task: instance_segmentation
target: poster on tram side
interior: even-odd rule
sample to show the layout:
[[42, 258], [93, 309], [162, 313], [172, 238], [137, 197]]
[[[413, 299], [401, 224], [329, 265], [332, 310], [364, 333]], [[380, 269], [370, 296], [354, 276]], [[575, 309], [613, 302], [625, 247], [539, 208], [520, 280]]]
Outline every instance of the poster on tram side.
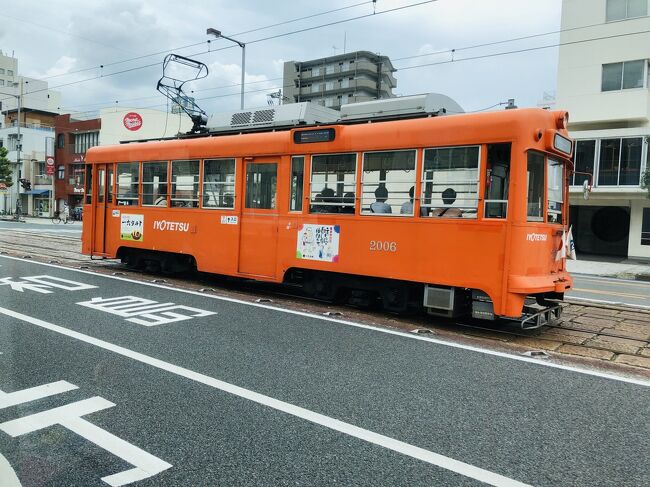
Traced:
[[297, 245], [296, 258], [303, 259], [330, 262], [338, 262], [339, 258], [339, 247], [340, 225], [325, 225], [305, 224], [298, 228], [297, 237]]
[[143, 242], [144, 232], [144, 215], [138, 214], [121, 214], [120, 236], [120, 240], [137, 241]]

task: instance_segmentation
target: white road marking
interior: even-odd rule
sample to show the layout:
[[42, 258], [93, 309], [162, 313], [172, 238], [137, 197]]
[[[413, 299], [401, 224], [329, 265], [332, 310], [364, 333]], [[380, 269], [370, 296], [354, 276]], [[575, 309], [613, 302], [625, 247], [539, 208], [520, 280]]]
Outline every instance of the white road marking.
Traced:
[[173, 466], [82, 418], [83, 416], [115, 406], [115, 404], [101, 397], [90, 398], [6, 422], [0, 424], [0, 429], [14, 438], [56, 425], [62, 426], [127, 462], [135, 466], [135, 468], [101, 478], [103, 481], [114, 487], [126, 485], [133, 482], [151, 477]]
[[[208, 311], [183, 305], [179, 305], [170, 302], [164, 303], [160, 303], [156, 301], [134, 296], [120, 296], [122, 297], [107, 298], [95, 297], [88, 301], [80, 302], [76, 304], [100, 311], [105, 312], [123, 317], [128, 321], [148, 327], [188, 320], [195, 318], [209, 316], [217, 314], [216, 312]], [[178, 311], [185, 311], [185, 314]]]
[[[553, 368], [621, 382], [650, 387], [650, 381], [602, 372], [590, 369], [560, 364], [527, 357], [444, 340], [375, 326], [304, 312], [272, 306], [261, 303], [250, 302], [234, 298], [211, 295], [191, 290], [175, 288], [154, 283], [149, 283], [123, 277], [106, 275], [90, 271], [69, 268], [35, 261], [28, 263], [56, 268], [62, 270], [90, 275], [95, 277], [111, 279], [151, 287], [223, 301], [276, 311], [344, 325], [386, 334], [395, 335], [408, 339], [417, 340], [502, 358], [534, 364], [539, 366]], [[22, 258], [0, 255], [0, 258], [18, 261], [26, 263]], [[573, 297], [570, 299], [575, 300], [599, 302], [594, 300]], [[638, 305], [635, 307], [650, 308], [645, 306]]]
[[47, 397], [78, 389], [78, 387], [66, 381], [58, 381], [18, 391], [11, 393], [7, 393], [0, 390], [0, 409], [2, 409]]
[[[271, 408], [342, 433], [442, 468], [493, 486], [506, 487], [532, 487], [527, 484], [437, 453], [382, 435], [336, 419], [232, 384], [93, 337], [20, 313], [0, 307], [0, 313], [103, 349], [202, 384]], [[25, 431], [39, 429], [41, 424], [54, 424], [50, 418], [42, 418], [38, 416], [55, 410], [39, 413], [25, 425], [16, 423], [31, 417], [0, 424], [0, 429], [18, 435]], [[77, 417], [97, 406], [82, 408], [80, 405], [74, 415], [75, 420], [84, 421]], [[71, 421], [64, 414], [56, 421]], [[106, 401], [108, 407], [113, 404]]]
[[10, 464], [2, 454], [0, 454], [0, 478], [2, 481], [2, 487], [23, 487]]

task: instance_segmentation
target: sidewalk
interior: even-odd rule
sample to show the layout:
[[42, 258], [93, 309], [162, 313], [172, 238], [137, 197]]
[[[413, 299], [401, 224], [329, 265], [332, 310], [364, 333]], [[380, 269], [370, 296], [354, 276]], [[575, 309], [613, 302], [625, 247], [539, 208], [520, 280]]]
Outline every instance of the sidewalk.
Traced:
[[626, 279], [634, 279], [650, 281], [650, 262], [646, 263], [635, 261], [597, 256], [578, 256], [578, 260], [567, 260], [567, 269], [570, 273], [601, 276], [608, 277], [614, 277]]

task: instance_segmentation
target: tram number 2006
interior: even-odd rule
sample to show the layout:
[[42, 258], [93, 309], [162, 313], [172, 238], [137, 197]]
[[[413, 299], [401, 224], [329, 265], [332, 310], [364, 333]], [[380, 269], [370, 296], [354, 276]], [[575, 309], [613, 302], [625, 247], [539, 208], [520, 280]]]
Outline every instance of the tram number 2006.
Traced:
[[397, 242], [393, 241], [389, 241], [371, 240], [369, 247], [370, 251], [397, 252]]

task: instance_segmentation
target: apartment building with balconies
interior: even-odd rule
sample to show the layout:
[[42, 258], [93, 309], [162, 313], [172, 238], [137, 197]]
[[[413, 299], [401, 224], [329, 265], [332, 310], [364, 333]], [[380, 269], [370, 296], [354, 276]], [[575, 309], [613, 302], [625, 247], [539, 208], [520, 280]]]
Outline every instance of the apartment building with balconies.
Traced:
[[396, 70], [388, 57], [366, 51], [357, 51], [344, 54], [306, 61], [293, 61], [285, 62], [284, 67], [283, 95], [286, 102], [293, 103], [309, 101], [337, 110], [344, 104], [394, 97], [393, 90], [398, 84], [393, 74]]
[[[569, 132], [577, 140], [575, 158], [576, 174], [572, 177], [570, 195], [570, 215], [578, 252], [631, 258], [650, 259], [650, 200], [641, 185], [643, 173], [648, 168], [650, 128], [650, 11], [649, 0], [563, 0], [558, 72], [557, 107], [570, 111]], [[586, 178], [593, 188], [587, 201], [583, 196], [582, 185]]]

